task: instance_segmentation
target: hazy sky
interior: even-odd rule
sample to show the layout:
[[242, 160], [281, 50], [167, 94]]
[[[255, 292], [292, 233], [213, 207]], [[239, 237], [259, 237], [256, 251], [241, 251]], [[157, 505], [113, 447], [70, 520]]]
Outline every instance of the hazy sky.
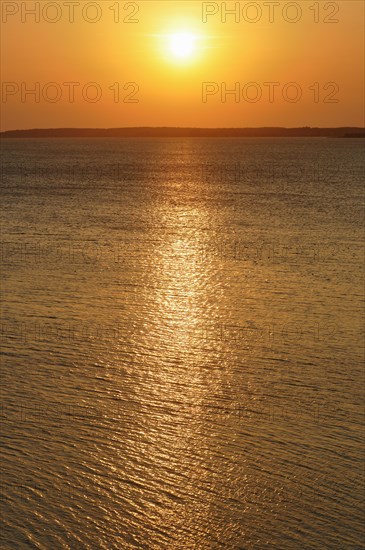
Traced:
[[196, 126], [213, 127], [270, 126], [364, 126], [364, 4], [361, 0], [276, 2], [204, 2], [177, 0], [128, 2], [103, 0], [98, 2], [82, 1], [41, 1], [15, 2], [2, 0], [2, 52], [1, 56], [2, 102], [1, 129], [44, 127]]

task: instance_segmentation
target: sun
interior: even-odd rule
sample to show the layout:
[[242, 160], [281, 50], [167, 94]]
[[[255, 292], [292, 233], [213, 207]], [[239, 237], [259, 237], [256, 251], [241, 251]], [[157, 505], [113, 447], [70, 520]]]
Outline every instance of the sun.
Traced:
[[195, 51], [195, 46], [196, 38], [193, 34], [189, 33], [178, 33], [170, 36], [170, 49], [171, 53], [175, 58], [182, 59], [187, 59], [192, 57]]

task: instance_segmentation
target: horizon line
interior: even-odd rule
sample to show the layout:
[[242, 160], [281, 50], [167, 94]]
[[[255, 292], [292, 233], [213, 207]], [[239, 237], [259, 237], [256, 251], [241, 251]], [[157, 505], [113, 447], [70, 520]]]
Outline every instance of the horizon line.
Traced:
[[90, 138], [166, 138], [281, 138], [354, 138], [365, 137], [365, 128], [349, 126], [335, 127], [312, 127], [308, 126], [296, 127], [265, 126], [261, 127], [218, 127], [214, 128], [200, 127], [179, 127], [163, 126], [159, 127], [145, 126], [132, 127], [96, 128], [89, 127], [37, 128], [30, 129], [8, 130], [0, 132], [0, 139], [29, 138]]
[[116, 126], [108, 127], [86, 126], [62, 126], [58, 127], [54, 126], [25, 128], [16, 128], [4, 130], [0, 130], [0, 134], [9, 132], [22, 131], [74, 130], [117, 130], [140, 129], [173, 129], [196, 130], [247, 130], [270, 129], [283, 129], [287, 130], [300, 129], [349, 129], [347, 128], [365, 130], [365, 121], [363, 126], [354, 126], [350, 125], [340, 126], [277, 126], [270, 125], [272, 126]]

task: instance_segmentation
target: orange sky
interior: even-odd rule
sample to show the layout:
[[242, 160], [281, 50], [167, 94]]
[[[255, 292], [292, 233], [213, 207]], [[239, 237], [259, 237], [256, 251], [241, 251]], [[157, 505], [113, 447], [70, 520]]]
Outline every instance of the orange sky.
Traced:
[[[294, 2], [204, 2], [177, 0], [128, 2], [103, 0], [97, 2], [71, 1], [10, 2], [2, 0], [1, 77], [2, 82], [1, 129], [56, 127], [192, 126], [197, 127], [292, 126], [364, 126], [364, 3], [359, 0], [343, 0], [336, 2], [301, 0]], [[194, 51], [186, 58], [177, 58], [171, 50], [170, 37], [177, 33], [188, 33], [194, 37]], [[236, 14], [224, 14], [224, 4], [230, 9], [237, 8]], [[74, 102], [70, 101], [71, 85], [66, 82], [74, 82]], [[37, 96], [24, 93], [31, 88], [37, 88]], [[38, 20], [25, 9], [36, 9]], [[97, 92], [102, 95], [99, 101], [91, 102]], [[202, 88], [211, 93], [203, 100]], [[236, 92], [224, 96], [225, 88]], [[114, 97], [119, 86], [119, 103]], [[301, 94], [300, 100], [294, 101], [296, 94]], [[70, 22], [73, 8], [74, 22]]]

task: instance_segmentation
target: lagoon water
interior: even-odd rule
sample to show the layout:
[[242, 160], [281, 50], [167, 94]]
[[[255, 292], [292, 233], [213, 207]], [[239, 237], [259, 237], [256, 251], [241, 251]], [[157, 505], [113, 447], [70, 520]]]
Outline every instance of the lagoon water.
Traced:
[[169, 139], [11, 139], [2, 141], [2, 330], [1, 383], [2, 413], [1, 548], [201, 550], [212, 549], [364, 549], [364, 407], [364, 327], [363, 202], [364, 148], [362, 139]]

